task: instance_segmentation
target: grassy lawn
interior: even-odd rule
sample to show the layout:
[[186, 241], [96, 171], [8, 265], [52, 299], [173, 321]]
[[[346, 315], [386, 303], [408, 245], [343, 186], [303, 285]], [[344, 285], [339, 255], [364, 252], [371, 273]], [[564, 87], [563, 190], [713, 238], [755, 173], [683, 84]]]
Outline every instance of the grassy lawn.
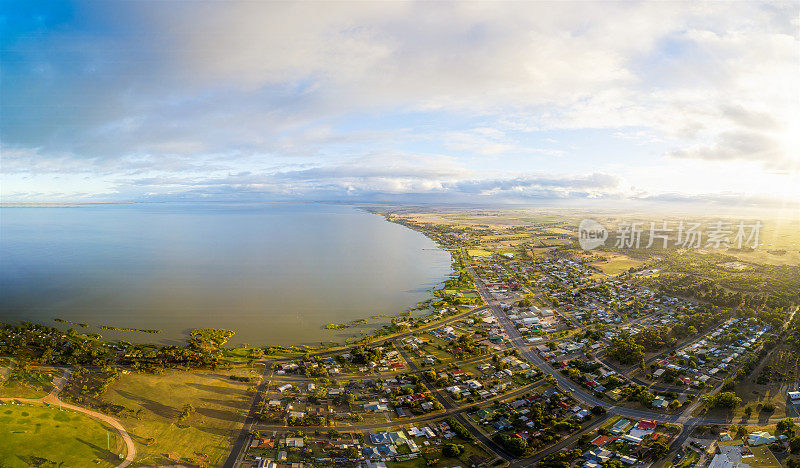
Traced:
[[472, 257], [476, 256], [483, 257], [490, 257], [492, 256], [492, 252], [486, 250], [480, 249], [467, 249], [467, 254]]
[[600, 426], [599, 427], [598, 429], [609, 429], [622, 418], [618, 416], [614, 416], [610, 418]]
[[608, 259], [607, 261], [589, 263], [593, 266], [599, 269], [609, 275], [616, 275], [628, 270], [632, 267], [639, 267], [643, 262], [618, 253], [604, 252], [599, 252], [599, 255]]
[[[210, 467], [220, 465], [228, 454], [249, 406], [251, 395], [247, 390], [255, 384], [232, 381], [227, 377], [231, 374], [242, 374], [242, 370], [226, 371], [169, 372], [159, 375], [130, 373], [121, 376], [119, 380], [111, 386], [102, 399], [139, 412], [139, 417], [122, 418], [120, 421], [134, 439], [138, 452], [134, 466], [150, 466], [158, 464], [174, 464], [178, 459], [187, 462], [205, 460]], [[196, 410], [184, 420], [179, 420], [179, 416], [186, 404], [191, 404]]]
[[[124, 453], [124, 444], [116, 431], [105, 426], [100, 422], [79, 413], [60, 410], [54, 407], [31, 405], [17, 405], [9, 404], [0, 404], [0, 466], [11, 468], [16, 467], [42, 466], [77, 467], [93, 466], [100, 467], [113, 467], [120, 463], [118, 453]], [[43, 463], [43, 459], [49, 460], [53, 464]]]
[[[420, 346], [421, 351], [426, 355], [431, 355], [438, 359], [440, 363], [445, 363], [454, 360], [454, 356], [446, 351], [447, 342], [430, 334], [425, 333], [418, 336], [426, 342], [426, 343]], [[417, 366], [422, 367], [423, 356], [419, 356], [413, 351], [407, 351], [407, 353], [412, 359]], [[443, 349], [438, 349], [438, 346], [442, 346]]]
[[405, 468], [426, 467], [430, 466], [439, 467], [470, 466], [469, 456], [476, 455], [483, 457], [487, 460], [494, 458], [490, 455], [478, 445], [456, 438], [450, 443], [455, 443], [464, 447], [464, 452], [456, 458], [450, 458], [442, 456], [442, 451], [440, 447], [426, 447], [422, 445], [424, 439], [415, 439], [421, 450], [418, 457], [413, 459], [400, 462], [386, 462], [387, 467], [396, 468]]
[[26, 398], [37, 399], [46, 396], [50, 390], [45, 386], [16, 381], [10, 381], [0, 386], [0, 397]]
[[[362, 411], [355, 407], [356, 405], [355, 403], [353, 406], [356, 413], [360, 414], [363, 418], [363, 420], [357, 424], [365, 424], [363, 425], [372, 424], [390, 424], [390, 422], [387, 422], [386, 416], [387, 412], [366, 412]], [[396, 417], [396, 413], [392, 411], [388, 412], [390, 421], [392, 417]], [[363, 407], [364, 401], [359, 402], [355, 402]]]

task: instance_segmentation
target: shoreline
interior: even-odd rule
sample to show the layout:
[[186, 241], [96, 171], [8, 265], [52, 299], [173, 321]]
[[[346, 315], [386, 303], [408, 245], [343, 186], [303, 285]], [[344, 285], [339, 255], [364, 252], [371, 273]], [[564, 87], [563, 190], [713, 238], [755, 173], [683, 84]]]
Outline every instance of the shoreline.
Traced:
[[[425, 247], [421, 250], [441, 251], [449, 254], [450, 265], [441, 277], [417, 290], [424, 298], [415, 302], [408, 303], [389, 312], [377, 313], [369, 316], [355, 317], [342, 322], [320, 323], [321, 337], [328, 339], [299, 341], [282, 345], [275, 345], [269, 341], [256, 344], [246, 338], [239, 340], [235, 335], [227, 347], [242, 348], [262, 348], [276, 346], [309, 350], [325, 350], [375, 339], [391, 334], [395, 323], [406, 317], [417, 319], [429, 317], [437, 313], [433, 305], [440, 298], [436, 293], [445, 287], [445, 283], [455, 272], [452, 252], [442, 246], [424, 232], [414, 229], [410, 229], [435, 244], [431, 247]], [[165, 326], [148, 328], [141, 324], [131, 323], [121, 325], [124, 321], [93, 322], [90, 318], [79, 317], [67, 319], [68, 314], [55, 314], [50, 318], [6, 320], [0, 322], [18, 326], [26, 324], [35, 324], [57, 329], [64, 333], [74, 328], [79, 334], [102, 343], [140, 345], [157, 347], [183, 345], [190, 337], [190, 331], [197, 328], [209, 327], [209, 324], [186, 322], [190, 325], [181, 332], [173, 334]], [[376, 210], [387, 206], [366, 206], [362, 204], [349, 204], [348, 209], [368, 215], [378, 215], [383, 218], [382, 222], [396, 224], [408, 229], [409, 227], [392, 221]], [[335, 203], [300, 203], [304, 205], [318, 205], [343, 206]], [[38, 204], [41, 208], [58, 207], [58, 205]], [[90, 204], [90, 206], [116, 204], [114, 203]], [[60, 206], [75, 206], [75, 204], [67, 203]]]

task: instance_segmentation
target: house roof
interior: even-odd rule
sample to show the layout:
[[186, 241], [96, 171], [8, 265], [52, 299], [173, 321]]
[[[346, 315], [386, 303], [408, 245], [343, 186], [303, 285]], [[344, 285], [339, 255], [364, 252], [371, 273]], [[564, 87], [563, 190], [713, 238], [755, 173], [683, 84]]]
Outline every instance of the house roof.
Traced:
[[644, 421], [639, 421], [636, 426], [637, 429], [646, 430], [654, 430], [657, 426], [657, 422], [653, 420], [642, 420]]
[[616, 440], [616, 438], [611, 436], [600, 435], [590, 442], [594, 445], [598, 447], [601, 447], [607, 444]]

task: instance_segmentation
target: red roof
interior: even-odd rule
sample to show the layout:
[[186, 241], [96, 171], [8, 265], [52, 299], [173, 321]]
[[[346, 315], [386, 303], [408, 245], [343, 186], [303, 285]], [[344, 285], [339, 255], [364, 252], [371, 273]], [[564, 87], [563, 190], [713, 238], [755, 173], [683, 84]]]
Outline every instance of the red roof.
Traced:
[[636, 426], [637, 429], [644, 430], [653, 430], [655, 429], [657, 425], [656, 421], [650, 420], [644, 420], [639, 422]]
[[594, 445], [598, 447], [601, 447], [607, 444], [616, 440], [616, 438], [611, 436], [600, 435], [590, 442]]

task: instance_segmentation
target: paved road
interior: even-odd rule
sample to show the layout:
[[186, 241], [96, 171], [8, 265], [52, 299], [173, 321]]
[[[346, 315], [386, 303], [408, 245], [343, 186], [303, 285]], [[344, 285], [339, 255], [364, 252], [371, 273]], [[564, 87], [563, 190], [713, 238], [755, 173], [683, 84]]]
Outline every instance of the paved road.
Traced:
[[[695, 417], [691, 414], [702, 404], [699, 398], [680, 413], [669, 415], [648, 411], [610, 405], [585, 391], [579, 386], [554, 369], [535, 352], [531, 350], [528, 344], [518, 332], [515, 325], [493, 300], [491, 294], [474, 272], [471, 267], [467, 267], [468, 272], [472, 275], [476, 285], [476, 289], [483, 298], [505, 330], [511, 345], [519, 351], [521, 356], [529, 360], [534, 366], [556, 378], [560, 388], [569, 390], [572, 396], [583, 403], [591, 406], [600, 405], [607, 409], [607, 415], [616, 415], [628, 418], [654, 420], [659, 422], [676, 424], [681, 428], [681, 432], [670, 447], [673, 452], [682, 446], [696, 426], [704, 424], [729, 424], [728, 419], [704, 418]], [[709, 393], [715, 394], [721, 390], [721, 384]], [[776, 422], [781, 418], [774, 418]]]
[[[607, 367], [637, 384], [645, 386], [652, 390], [667, 392], [672, 392], [680, 394], [687, 394], [696, 395], [706, 393], [701, 390], [693, 389], [687, 386], [682, 387], [680, 386], [658, 384], [656, 381], [648, 382], [636, 377], [631, 376], [630, 373], [632, 368], [626, 368], [618, 365], [608, 360], [600, 358], [605, 354], [605, 350], [595, 354], [595, 361]], [[637, 366], [633, 366], [634, 369], [639, 367]]]
[[[510, 393], [489, 399], [482, 404], [465, 407], [458, 407], [423, 377], [421, 380], [431, 393], [445, 408], [445, 412], [403, 419], [402, 423], [416, 423], [451, 416], [462, 424], [487, 448], [498, 456], [510, 462], [512, 467], [531, 466], [546, 456], [571, 446], [580, 436], [593, 430], [610, 417], [615, 415], [633, 419], [647, 419], [676, 425], [682, 430], [671, 446], [672, 452], [681, 447], [696, 426], [703, 424], [729, 424], [725, 419], [691, 417], [692, 412], [701, 404], [699, 398], [679, 414], [666, 414], [611, 405], [589, 393], [554, 369], [535, 352], [517, 330], [515, 325], [499, 307], [497, 302], [470, 266], [466, 268], [474, 280], [476, 289], [487, 305], [449, 317], [444, 320], [396, 335], [377, 339], [392, 341], [408, 364], [411, 373], [421, 374], [422, 370], [417, 367], [398, 340], [419, 332], [442, 326], [478, 311], [490, 310], [504, 329], [509, 339], [509, 344], [534, 366], [555, 378], [560, 388], [568, 390], [574, 398], [588, 406], [600, 405], [606, 409], [607, 414], [571, 436], [525, 459], [516, 460], [466, 418], [463, 413], [474, 410], [497, 399], [505, 399], [526, 393], [532, 386], [527, 386]], [[255, 414], [272, 377], [273, 363], [297, 358], [293, 357], [261, 361], [265, 364], [264, 377], [258, 387], [245, 423], [224, 466], [226, 468], [234, 468], [241, 458], [250, 439], [249, 433], [256, 425]], [[386, 428], [386, 423], [362, 425], [347, 425], [348, 430], [362, 431]], [[257, 425], [257, 429], [281, 431], [286, 430], [288, 426]], [[342, 353], [342, 349], [313, 353], [314, 357]], [[304, 430], [326, 429], [326, 427], [303, 427]], [[721, 387], [717, 386], [712, 393], [718, 392]], [[375, 378], [379, 376], [364, 376], [364, 378]], [[646, 318], [640, 317], [630, 322]]]
[[[460, 423], [479, 441], [492, 452], [499, 456], [507, 461], [513, 460], [514, 456], [505, 451], [501, 446], [492, 440], [459, 411], [451, 416]], [[448, 410], [454, 410], [459, 409], [430, 382], [423, 376], [421, 380], [435, 398]], [[412, 359], [406, 353], [402, 346], [395, 340], [394, 342], [395, 346], [406, 361], [411, 369], [415, 371], [419, 370]]]
[[124, 468], [130, 465], [134, 461], [136, 454], [136, 449], [132, 439], [123, 426], [115, 419], [102, 413], [97, 412], [61, 401], [57, 396], [67, 381], [70, 371], [66, 370], [64, 376], [59, 378], [54, 381], [54, 389], [47, 396], [37, 399], [9, 398], [0, 398], [0, 401], [16, 401], [25, 403], [50, 405], [57, 406], [79, 412], [104, 422], [113, 427], [118, 431], [126, 445], [127, 449], [127, 457], [115, 468]]
[[561, 451], [571, 446], [583, 435], [592, 432], [609, 419], [612, 415], [606, 414], [597, 419], [583, 429], [553, 445], [549, 446], [529, 457], [512, 462], [508, 468], [516, 468], [532, 466], [532, 465], [548, 456]]
[[[250, 432], [256, 424], [255, 416], [269, 382], [273, 377], [273, 368], [274, 363], [290, 360], [296, 360], [296, 356], [290, 357], [260, 360], [265, 366], [263, 378], [257, 389], [250, 406], [244, 425], [234, 443], [231, 453], [224, 464], [224, 468], [234, 468], [244, 454], [250, 439]], [[396, 335], [376, 338], [376, 341], [389, 340], [398, 340], [420, 332], [443, 326], [449, 323], [463, 318], [473, 313], [485, 310], [488, 306], [484, 306], [462, 312], [439, 321]], [[325, 356], [343, 353], [345, 349], [337, 348], [338, 349], [312, 353], [311, 356]], [[259, 428], [272, 428], [276, 430], [286, 430], [285, 426], [259, 426]], [[364, 376], [364, 378], [375, 378], [378, 376]], [[360, 426], [348, 426], [354, 429], [360, 428]]]
[[613, 414], [617, 414], [628, 417], [647, 419], [654, 419], [666, 422], [674, 422], [678, 416], [650, 412], [621, 407], [612, 406], [585, 391], [578, 385], [554, 369], [535, 352], [529, 346], [527, 342], [519, 333], [511, 319], [502, 311], [495, 301], [490, 301], [490, 293], [469, 267], [468, 271], [474, 276], [477, 290], [487, 301], [499, 324], [503, 327], [511, 345], [525, 358], [542, 371], [551, 375], [558, 381], [559, 387], [570, 391], [573, 397], [584, 403], [592, 406], [599, 405], [606, 407], [610, 410], [614, 410]]
[[250, 441], [250, 434], [257, 421], [256, 417], [262, 397], [270, 382], [274, 369], [273, 363], [264, 363], [265, 367], [262, 379], [257, 388], [247, 416], [243, 425], [235, 441], [231, 452], [223, 465], [224, 468], [233, 468], [238, 464], [245, 453]]
[[[369, 380], [394, 378], [401, 374], [407, 375], [412, 374], [421, 374], [428, 370], [432, 370], [438, 372], [446, 369], [450, 363], [427, 367], [423, 369], [400, 371], [387, 372], [375, 374], [339, 374], [336, 376], [337, 380]], [[312, 383], [318, 380], [320, 377], [313, 377], [297, 374], [284, 374], [282, 375], [275, 375], [271, 378], [275, 381], [296, 382], [305, 382]], [[467, 359], [451, 363], [457, 366], [462, 366], [486, 359], [490, 355], [480, 355]], [[398, 347], [402, 344], [398, 342]]]
[[[503, 400], [523, 395], [529, 392], [542, 382], [537, 381], [511, 392], [487, 399], [479, 403], [475, 403], [467, 406], [456, 407], [449, 409], [445, 409], [444, 413], [439, 412], [393, 420], [392, 423], [403, 424], [407, 424], [425, 422], [438, 419], [459, 413], [472, 412], [490, 405], [498, 400]], [[377, 423], [336, 426], [334, 428], [344, 429], [352, 431], [362, 431], [378, 429], [384, 429], [388, 426], [385, 422]], [[268, 431], [284, 431], [296, 426], [257, 424], [253, 429]], [[305, 431], [310, 431], [317, 430], [324, 431], [332, 427], [326, 426], [304, 426], [300, 428]]]

